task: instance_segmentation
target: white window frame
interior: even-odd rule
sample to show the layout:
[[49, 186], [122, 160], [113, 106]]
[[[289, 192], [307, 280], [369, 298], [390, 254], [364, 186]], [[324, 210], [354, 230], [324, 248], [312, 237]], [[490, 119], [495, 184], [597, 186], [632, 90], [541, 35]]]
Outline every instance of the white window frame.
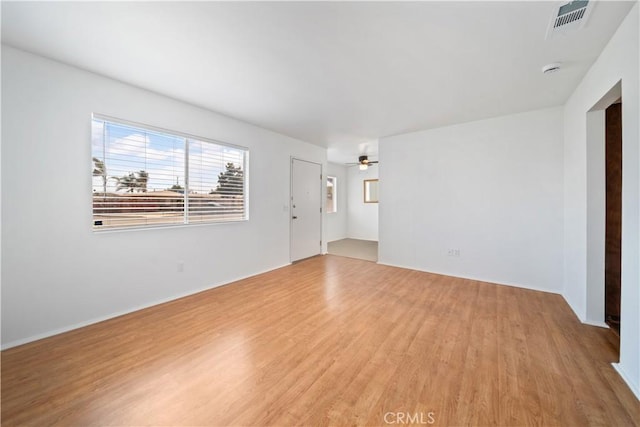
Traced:
[[[95, 176], [93, 172], [94, 163], [93, 140], [93, 121], [99, 121], [133, 128], [154, 133], [158, 133], [177, 138], [184, 139], [184, 167], [182, 171], [184, 182], [182, 213], [184, 218], [182, 222], [176, 222], [114, 226], [107, 226], [103, 228], [96, 223], [94, 204], [94, 187], [92, 179], [92, 195], [91, 199], [92, 207], [92, 227], [94, 232], [100, 233], [112, 231], [134, 230], [164, 228], [196, 226], [245, 222], [249, 220], [249, 148], [207, 138], [145, 124], [94, 113], [91, 118], [92, 128], [92, 145], [91, 152], [92, 178]], [[242, 204], [243, 208], [242, 217], [206, 220], [191, 222], [189, 216], [189, 151], [190, 141], [213, 144], [219, 147], [238, 150], [243, 152], [242, 166]], [[104, 134], [101, 145], [105, 146]], [[104, 154], [102, 160], [106, 160]]]

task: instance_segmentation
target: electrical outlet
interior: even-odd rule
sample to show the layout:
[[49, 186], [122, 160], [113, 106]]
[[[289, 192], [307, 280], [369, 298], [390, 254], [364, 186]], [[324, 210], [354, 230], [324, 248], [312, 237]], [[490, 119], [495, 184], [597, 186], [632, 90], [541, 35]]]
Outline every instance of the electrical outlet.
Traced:
[[178, 261], [177, 266], [177, 272], [184, 272], [184, 262], [182, 261]]
[[451, 248], [453, 249], [448, 249], [447, 254], [448, 256], [453, 257], [460, 257], [460, 249], [456, 248]]

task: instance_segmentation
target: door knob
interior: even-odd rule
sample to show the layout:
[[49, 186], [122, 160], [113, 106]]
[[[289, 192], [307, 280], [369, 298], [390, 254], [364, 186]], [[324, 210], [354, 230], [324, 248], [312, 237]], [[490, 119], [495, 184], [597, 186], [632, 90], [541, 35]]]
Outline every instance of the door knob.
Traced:
[[297, 219], [298, 217], [297, 216], [293, 216], [292, 219]]

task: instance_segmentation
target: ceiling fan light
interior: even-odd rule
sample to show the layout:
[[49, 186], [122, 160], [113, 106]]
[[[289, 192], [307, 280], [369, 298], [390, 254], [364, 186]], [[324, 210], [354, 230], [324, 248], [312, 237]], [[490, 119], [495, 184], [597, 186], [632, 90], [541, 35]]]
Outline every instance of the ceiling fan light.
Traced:
[[362, 163], [359, 165], [359, 169], [363, 171], [368, 169], [368, 165], [366, 163]]

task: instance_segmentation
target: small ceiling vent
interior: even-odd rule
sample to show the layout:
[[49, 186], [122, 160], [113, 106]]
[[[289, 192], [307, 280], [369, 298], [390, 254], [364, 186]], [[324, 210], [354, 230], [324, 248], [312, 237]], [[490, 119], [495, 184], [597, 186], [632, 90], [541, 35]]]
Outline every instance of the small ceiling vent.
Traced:
[[577, 30], [584, 26], [593, 8], [594, 1], [584, 0], [576, 0], [566, 3], [561, 3], [558, 7], [554, 9], [550, 24], [547, 31], [546, 38], [548, 39], [559, 33], [565, 33]]

